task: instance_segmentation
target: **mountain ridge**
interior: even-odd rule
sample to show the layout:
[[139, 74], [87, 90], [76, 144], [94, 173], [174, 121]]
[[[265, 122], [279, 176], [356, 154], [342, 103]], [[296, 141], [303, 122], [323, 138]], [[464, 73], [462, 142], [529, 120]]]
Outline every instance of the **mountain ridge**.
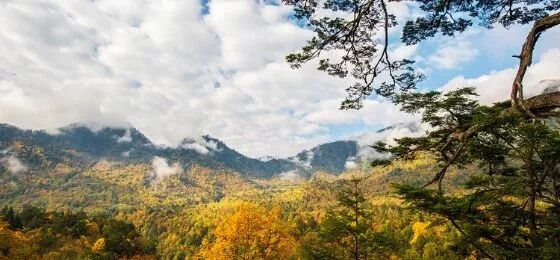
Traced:
[[183, 167], [187, 167], [192, 164], [197, 164], [211, 168], [224, 168], [233, 170], [247, 177], [266, 178], [278, 176], [286, 172], [296, 171], [301, 177], [308, 177], [318, 170], [338, 175], [344, 171], [346, 161], [357, 156], [358, 148], [356, 141], [338, 141], [322, 144], [287, 158], [277, 158], [269, 157], [265, 160], [248, 157], [230, 147], [219, 139], [206, 135], [196, 138], [186, 138], [175, 147], [159, 145], [155, 144], [139, 130], [133, 127], [99, 127], [95, 129], [83, 124], [72, 124], [59, 128], [56, 133], [49, 133], [44, 130], [36, 130], [24, 129], [0, 122], [0, 151], [9, 150], [16, 144], [22, 144], [30, 148], [14, 152], [26, 162], [32, 164], [40, 164], [36, 152], [40, 149], [43, 156], [53, 163], [70, 160], [74, 163], [86, 165], [103, 160], [130, 162], [147, 162], [156, 157], [162, 157], [174, 162], [180, 162]]

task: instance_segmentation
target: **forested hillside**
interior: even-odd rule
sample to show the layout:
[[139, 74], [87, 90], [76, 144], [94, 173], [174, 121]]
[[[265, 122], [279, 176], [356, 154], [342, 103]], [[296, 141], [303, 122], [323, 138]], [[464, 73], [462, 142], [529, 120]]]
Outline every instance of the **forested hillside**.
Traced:
[[[448, 248], [455, 235], [446, 223], [403, 208], [400, 200], [390, 195], [390, 183], [401, 182], [414, 184], [428, 181], [434, 162], [428, 157], [391, 166], [355, 169], [339, 176], [317, 171], [309, 179], [280, 176], [272, 178], [251, 178], [227, 169], [213, 169], [193, 164], [165, 175], [154, 175], [155, 165], [149, 161], [143, 163], [126, 160], [121, 161], [105, 159], [94, 163], [85, 158], [82, 164], [75, 164], [64, 156], [47, 156], [40, 152], [38, 146], [28, 147], [23, 143], [12, 147], [10, 155], [19, 158], [27, 164], [35, 158], [40, 166], [16, 170], [5, 161], [0, 174], [0, 203], [3, 207], [1, 228], [0, 253], [9, 258], [25, 258], [41, 256], [52, 259], [70, 258], [92, 259], [112, 259], [118, 257], [179, 259], [186, 258], [224, 259], [243, 258], [271, 259], [349, 257], [355, 253], [348, 251], [348, 236], [358, 235], [364, 239], [358, 253], [363, 257], [386, 258], [395, 257], [406, 258], [439, 257], [443, 259], [456, 254], [454, 248]], [[453, 192], [462, 192], [458, 186], [464, 175], [460, 170], [452, 174], [449, 184]], [[350, 200], [359, 204], [358, 210], [348, 204]], [[352, 222], [357, 215], [358, 223]]]
[[296, 171], [300, 175], [307, 177], [316, 171], [324, 171], [335, 174], [339, 174], [345, 170], [345, 164], [347, 160], [356, 156], [358, 152], [356, 141], [341, 141], [320, 145], [308, 151], [304, 151], [290, 158], [271, 158], [264, 160], [250, 158], [228, 147], [224, 142], [209, 136], [203, 136], [197, 139], [187, 138], [175, 147], [164, 146], [155, 144], [135, 128], [118, 128], [100, 127], [96, 128], [83, 125], [75, 124], [58, 129], [56, 133], [49, 133], [45, 131], [25, 130], [5, 124], [0, 124], [0, 148], [5, 154], [12, 153], [20, 155], [23, 160], [32, 167], [39, 169], [44, 166], [43, 163], [52, 162], [56, 163], [64, 161], [74, 165], [88, 165], [103, 160], [112, 160], [128, 162], [148, 162], [155, 156], [169, 159], [174, 162], [178, 162], [185, 167], [191, 164], [196, 164], [215, 169], [230, 169], [248, 177], [266, 178], [290, 171]]

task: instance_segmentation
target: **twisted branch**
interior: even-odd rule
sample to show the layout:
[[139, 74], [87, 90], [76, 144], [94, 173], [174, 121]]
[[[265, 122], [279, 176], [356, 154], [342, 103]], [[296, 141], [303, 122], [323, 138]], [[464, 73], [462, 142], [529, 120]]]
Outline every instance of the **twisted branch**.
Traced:
[[529, 66], [531, 66], [532, 62], [533, 53], [536, 43], [543, 32], [555, 26], [560, 24], [560, 12], [552, 15], [541, 18], [535, 22], [524, 43], [520, 55], [515, 57], [520, 58], [520, 64], [514, 81], [512, 86], [511, 97], [512, 107], [516, 110], [524, 114], [530, 118], [534, 118], [536, 117], [530, 110], [524, 102], [522, 82]]

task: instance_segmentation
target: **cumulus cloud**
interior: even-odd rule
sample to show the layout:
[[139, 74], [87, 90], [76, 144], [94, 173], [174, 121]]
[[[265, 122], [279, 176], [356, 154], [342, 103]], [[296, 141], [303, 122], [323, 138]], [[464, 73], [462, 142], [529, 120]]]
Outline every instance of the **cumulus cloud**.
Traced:
[[[3, 47], [0, 54], [0, 121], [26, 128], [53, 129], [74, 122], [94, 122], [110, 126], [135, 126], [157, 144], [176, 146], [183, 138], [208, 134], [218, 137], [245, 154], [256, 157], [272, 153], [276, 156], [289, 156], [329, 139], [327, 128], [319, 123], [306, 121], [304, 115], [319, 108], [311, 105], [326, 97], [342, 100], [344, 93], [336, 81], [310, 67], [301, 71], [293, 71], [284, 61], [285, 54], [298, 48], [310, 37], [310, 32], [290, 22], [290, 8], [282, 5], [270, 5], [260, 1], [235, 0], [218, 0], [208, 3], [208, 13], [200, 12], [203, 8], [199, 0], [171, 1], [92, 1], [74, 2], [51, 0], [39, 4], [25, 1], [4, 1], [0, 10], [0, 43]], [[294, 111], [305, 104], [312, 104], [303, 112], [296, 115]]]
[[[346, 95], [343, 87], [349, 85], [348, 79], [336, 79], [316, 70], [313, 64], [304, 66], [299, 70], [292, 70], [283, 59], [286, 54], [299, 49], [313, 33], [292, 22], [290, 6], [272, 4], [268, 1], [236, 0], [211, 0], [204, 8], [199, 0], [159, 0], [147, 1], [125, 0], [70, 1], [60, 0], [33, 1], [3, 0], [0, 9], [0, 80], [0, 121], [26, 128], [51, 130], [73, 122], [95, 122], [101, 125], [121, 127], [134, 126], [157, 144], [176, 146], [185, 138], [206, 135], [215, 136], [246, 155], [256, 157], [267, 155], [287, 157], [333, 139], [330, 127], [358, 123], [370, 126], [389, 125], [415, 118], [401, 112], [389, 102], [378, 99], [367, 100], [364, 109], [357, 111], [338, 111], [339, 103]], [[457, 66], [477, 55], [467, 43], [450, 42], [431, 58], [443, 67]], [[391, 46], [391, 52], [398, 58], [417, 57], [418, 46]], [[400, 19], [414, 15], [408, 5], [390, 2], [389, 7]], [[211, 146], [198, 142], [187, 147], [203, 153], [212, 151]], [[116, 140], [126, 143], [129, 139], [126, 134]]]
[[458, 41], [460, 42], [447, 46], [443, 47], [439, 49], [431, 56], [428, 59], [429, 62], [434, 64], [437, 68], [446, 69], [452, 69], [457, 68], [461, 64], [473, 60], [478, 53], [478, 50], [473, 47], [470, 42], [466, 41]]
[[[488, 74], [482, 75], [476, 78], [467, 79], [462, 76], [455, 77], [442, 87], [439, 90], [447, 91], [464, 87], [471, 86], [475, 87], [477, 92], [480, 96], [479, 98], [482, 104], [489, 105], [496, 102], [503, 101], [508, 99], [512, 83], [514, 79], [517, 68], [509, 68], [498, 71], [494, 71]], [[560, 65], [557, 60], [560, 60], [560, 49], [556, 48], [545, 51], [529, 68], [526, 74], [523, 82], [524, 86], [524, 95], [528, 97], [540, 94], [553, 82], [560, 79]]]
[[162, 180], [167, 177], [178, 174], [182, 172], [182, 169], [178, 162], [171, 165], [168, 164], [168, 160], [164, 158], [156, 156], [154, 156], [151, 162], [151, 166], [152, 168], [150, 172], [149, 171], [149, 176], [156, 182], [158, 182]]
[[14, 174], [22, 172], [27, 171], [28, 167], [16, 157], [12, 155], [8, 156], [0, 159], [0, 163], [2, 163], [8, 170], [10, 172]]

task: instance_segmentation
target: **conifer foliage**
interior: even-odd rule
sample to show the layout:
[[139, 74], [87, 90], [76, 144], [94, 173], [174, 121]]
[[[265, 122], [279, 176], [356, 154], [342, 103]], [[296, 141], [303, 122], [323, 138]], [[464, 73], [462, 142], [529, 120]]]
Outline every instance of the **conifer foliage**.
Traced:
[[[396, 185], [396, 192], [413, 208], [447, 219], [463, 236], [456, 243], [458, 253], [488, 258], [552, 258], [559, 255], [560, 238], [557, 224], [560, 217], [560, 135], [558, 125], [558, 109], [560, 105], [560, 92], [545, 93], [525, 100], [523, 93], [523, 78], [532, 61], [532, 54], [539, 37], [549, 29], [560, 24], [560, 1], [549, 0], [473, 1], [447, 0], [425, 1], [406, 1], [418, 6], [422, 12], [416, 19], [406, 21], [402, 27], [402, 43], [413, 45], [436, 35], [453, 36], [476, 24], [489, 29], [499, 25], [508, 28], [516, 24], [533, 24], [518, 56], [520, 62], [515, 78], [511, 85], [511, 100], [489, 106], [478, 104], [474, 89], [468, 87], [444, 93], [436, 91], [424, 92], [415, 91], [416, 83], [424, 77], [414, 71], [413, 60], [392, 60], [388, 49], [391, 29], [397, 26], [396, 17], [388, 12], [387, 6], [390, 0], [360, 0], [356, 1], [334, 0], [321, 1], [311, 0], [284, 0], [288, 4], [293, 5], [297, 16], [315, 31], [315, 35], [300, 52], [287, 56], [287, 61], [297, 68], [303, 63], [319, 58], [319, 69], [339, 77], [353, 76], [355, 84], [347, 88], [349, 96], [342, 104], [342, 108], [361, 108], [363, 100], [374, 93], [387, 98], [409, 113], [421, 113], [422, 121], [431, 127], [423, 136], [399, 138], [393, 146], [380, 142], [372, 146], [379, 152], [391, 154], [393, 159], [373, 161], [372, 165], [376, 166], [402, 160], [410, 160], [429, 153], [438, 163], [433, 179], [422, 186]], [[443, 181], [450, 169], [472, 166], [479, 167], [470, 174], [464, 184], [465, 191], [459, 194], [446, 192]], [[322, 16], [325, 10], [350, 13], [347, 18]], [[324, 58], [323, 54], [335, 50], [343, 54], [336, 59]]]

